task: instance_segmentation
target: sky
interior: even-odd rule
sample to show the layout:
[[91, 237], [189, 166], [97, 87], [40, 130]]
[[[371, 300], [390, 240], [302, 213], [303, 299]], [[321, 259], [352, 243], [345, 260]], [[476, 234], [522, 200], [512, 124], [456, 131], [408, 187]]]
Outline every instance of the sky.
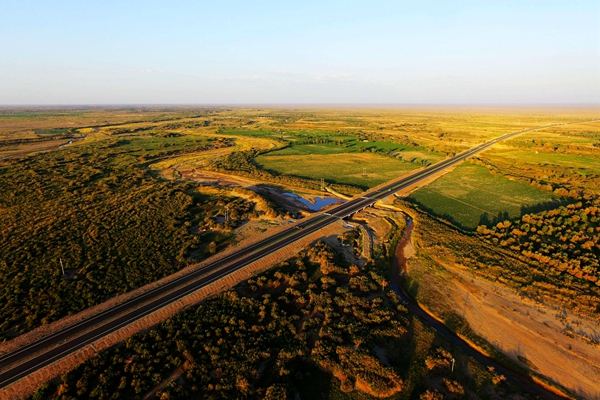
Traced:
[[410, 1], [325, 1], [268, 1], [184, 1], [0, 0], [0, 105], [166, 104], [600, 104], [600, 0]]

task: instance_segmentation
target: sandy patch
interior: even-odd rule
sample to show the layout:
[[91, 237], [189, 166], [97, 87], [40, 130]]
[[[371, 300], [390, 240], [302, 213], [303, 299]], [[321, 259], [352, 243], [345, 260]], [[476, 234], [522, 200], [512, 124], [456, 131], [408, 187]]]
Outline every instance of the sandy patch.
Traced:
[[588, 399], [600, 399], [600, 348], [592, 343], [587, 342], [576, 336], [578, 332], [597, 336], [600, 332], [600, 322], [578, 317], [571, 319], [566, 311], [532, 302], [522, 298], [514, 291], [499, 285], [472, 276], [467, 270], [454, 266], [449, 266], [437, 260], [443, 266], [449, 275], [444, 277], [444, 282], [437, 282], [440, 287], [436, 289], [445, 297], [454, 304], [454, 310], [466, 320], [477, 335], [481, 336], [520, 365], [526, 366]]

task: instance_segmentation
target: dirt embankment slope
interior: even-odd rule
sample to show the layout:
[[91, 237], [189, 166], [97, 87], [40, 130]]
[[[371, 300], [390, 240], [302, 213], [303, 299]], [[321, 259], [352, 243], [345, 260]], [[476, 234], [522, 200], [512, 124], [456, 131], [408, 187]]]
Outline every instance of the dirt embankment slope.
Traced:
[[[583, 336], [600, 338], [600, 321], [572, 315], [566, 310], [548, 303], [542, 304], [520, 296], [518, 292], [497, 282], [492, 282], [479, 276], [474, 269], [461, 263], [461, 254], [432, 245], [429, 239], [433, 235], [443, 235], [447, 242], [459, 239], [456, 232], [444, 232], [450, 229], [434, 221], [424, 221], [421, 214], [414, 233], [416, 240], [417, 256], [408, 262], [409, 274], [412, 280], [413, 290], [420, 302], [442, 320], [452, 320], [452, 314], [467, 322], [471, 330], [518, 364], [544, 376], [574, 393], [588, 399], [600, 399], [600, 347], [591, 340], [584, 340]], [[478, 239], [462, 235], [462, 240], [473, 241]]]

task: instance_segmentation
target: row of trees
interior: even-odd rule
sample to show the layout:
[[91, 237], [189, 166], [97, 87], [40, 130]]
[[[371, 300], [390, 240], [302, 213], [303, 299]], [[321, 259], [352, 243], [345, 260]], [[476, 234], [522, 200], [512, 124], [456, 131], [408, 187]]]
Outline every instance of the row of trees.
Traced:
[[[528, 257], [522, 254], [523, 247], [531, 245], [541, 247], [541, 242], [547, 240], [547, 236], [539, 236], [532, 241], [524, 236], [519, 237], [520, 246], [518, 251], [511, 249], [510, 245], [502, 246], [501, 241], [510, 239], [512, 230], [516, 228], [523, 233], [527, 228], [523, 221], [513, 222], [502, 222], [500, 227], [491, 228], [483, 226], [479, 228], [479, 232], [474, 236], [464, 234], [433, 219], [424, 213], [414, 210], [418, 217], [418, 228], [412, 233], [420, 239], [422, 249], [426, 249], [426, 254], [439, 259], [452, 259], [468, 268], [473, 273], [515, 289], [523, 296], [545, 304], [551, 304], [568, 309], [572, 312], [595, 316], [600, 312], [600, 287], [590, 280], [578, 279], [572, 275]], [[528, 235], [532, 235], [531, 227], [535, 226], [537, 233], [541, 230], [536, 224], [529, 223], [530, 229]], [[493, 232], [503, 233], [507, 236], [496, 237]], [[576, 245], [567, 241], [569, 247]], [[409, 203], [401, 203], [408, 207]], [[559, 240], [558, 244], [565, 244]]]

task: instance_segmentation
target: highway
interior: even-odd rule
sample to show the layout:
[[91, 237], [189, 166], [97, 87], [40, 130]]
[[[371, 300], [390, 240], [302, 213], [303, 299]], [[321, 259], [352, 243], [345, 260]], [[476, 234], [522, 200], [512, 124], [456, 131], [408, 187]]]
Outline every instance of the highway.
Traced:
[[224, 277], [339, 220], [347, 217], [406, 187], [410, 186], [447, 168], [453, 166], [501, 141], [523, 133], [544, 128], [553, 125], [547, 125], [504, 135], [432, 165], [422, 170], [373, 190], [320, 214], [292, 226], [268, 238], [246, 247], [216, 261], [96, 314], [0, 357], [0, 388], [7, 386], [23, 377], [68, 355], [103, 337]]

